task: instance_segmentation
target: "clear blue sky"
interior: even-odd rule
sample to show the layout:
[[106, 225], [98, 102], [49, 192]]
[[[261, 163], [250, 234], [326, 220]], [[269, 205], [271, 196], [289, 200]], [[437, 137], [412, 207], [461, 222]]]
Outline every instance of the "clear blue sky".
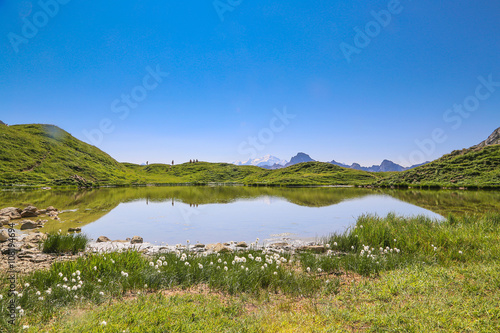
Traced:
[[[479, 100], [476, 96], [481, 76], [487, 81], [500, 82], [500, 2], [454, 0], [386, 1], [219, 1], [217, 10], [212, 1], [65, 1], [56, 8], [52, 0], [41, 2], [0, 0], [0, 119], [9, 124], [46, 123], [57, 125], [86, 142], [93, 143], [121, 162], [182, 162], [191, 158], [215, 162], [247, 159], [251, 150], [248, 137], [257, 137], [257, 156], [271, 154], [287, 160], [301, 150], [322, 161], [358, 162], [364, 165], [378, 164], [385, 158], [404, 164], [420, 155], [430, 160], [449, 152], [478, 143], [500, 125], [500, 84], [479, 87]], [[283, 126], [272, 111], [285, 109], [296, 117]], [[448, 109], [466, 100], [474, 111], [461, 115]], [[446, 140], [431, 139], [435, 128], [443, 129]], [[168, 76], [149, 76], [148, 68], [168, 72]], [[371, 35], [369, 44], [359, 38], [357, 30]], [[377, 24], [371, 13], [383, 11]], [[345, 55], [341, 46], [350, 45], [351, 54]], [[427, 140], [422, 149], [414, 140]], [[132, 95], [129, 105], [121, 96]], [[105, 127], [105, 134], [98, 126], [104, 119]]]

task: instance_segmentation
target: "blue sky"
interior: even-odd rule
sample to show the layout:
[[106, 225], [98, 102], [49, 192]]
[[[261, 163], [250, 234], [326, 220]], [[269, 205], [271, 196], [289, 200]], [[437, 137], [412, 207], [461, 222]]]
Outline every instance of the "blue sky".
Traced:
[[[0, 0], [0, 120], [10, 124], [47, 123], [59, 126], [81, 140], [94, 144], [121, 162], [181, 162], [194, 158], [211, 162], [241, 160], [271, 154], [287, 160], [301, 150], [322, 161], [358, 162], [364, 165], [379, 164], [383, 158], [403, 164], [434, 159], [453, 150], [468, 147], [481, 141], [500, 125], [500, 33], [500, 2], [442, 1], [273, 1], [127, 1], [85, 2], [76, 0], [14, 1]], [[286, 110], [291, 116], [283, 121], [275, 115]], [[470, 111], [454, 111], [453, 106], [465, 104]]]

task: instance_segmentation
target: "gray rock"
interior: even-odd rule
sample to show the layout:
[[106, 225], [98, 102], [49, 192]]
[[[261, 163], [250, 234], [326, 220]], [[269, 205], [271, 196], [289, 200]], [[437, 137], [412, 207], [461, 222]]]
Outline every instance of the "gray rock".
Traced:
[[238, 243], [237, 242], [236, 247], [240, 247], [247, 248], [248, 246], [246, 242], [243, 241]]
[[68, 232], [80, 232], [81, 230], [81, 228], [79, 227], [75, 227], [77, 228], [68, 228]]
[[104, 236], [100, 236], [100, 238], [99, 236], [96, 242], [107, 242], [111, 241], [108, 237]]
[[10, 216], [0, 216], [0, 226], [9, 224], [11, 219]]
[[20, 219], [21, 217], [20, 213], [23, 211], [18, 208], [12, 207], [6, 207], [8, 208], [1, 209], [0, 212], [0, 216], [7, 216], [11, 218], [9, 219]]
[[322, 253], [326, 251], [326, 247], [322, 245], [312, 245], [308, 246], [303, 246], [299, 248], [298, 249], [298, 250], [303, 251], [308, 251], [318, 253]]
[[21, 213], [21, 217], [25, 218], [26, 217], [36, 217], [40, 214], [38, 214], [38, 210], [36, 207], [32, 206], [27, 206]]
[[196, 248], [203, 248], [206, 246], [204, 244], [198, 243], [193, 246]]
[[59, 211], [57, 209], [52, 206], [49, 206], [46, 210], [46, 212], [57, 211]]
[[143, 238], [138, 236], [133, 236], [130, 242], [132, 243], [130, 244], [138, 244], [143, 243]]
[[22, 222], [20, 229], [23, 230], [34, 229], [40, 227], [41, 227], [41, 225], [32, 221], [29, 221], [29, 220], [23, 223]]
[[9, 235], [7, 230], [3, 229], [1, 230], [0, 231], [0, 242], [4, 242], [8, 240], [9, 239]]
[[206, 248], [215, 252], [223, 253], [226, 252], [231, 252], [233, 251], [229, 248], [220, 243], [215, 243], [217, 244], [208, 244], [206, 247]]

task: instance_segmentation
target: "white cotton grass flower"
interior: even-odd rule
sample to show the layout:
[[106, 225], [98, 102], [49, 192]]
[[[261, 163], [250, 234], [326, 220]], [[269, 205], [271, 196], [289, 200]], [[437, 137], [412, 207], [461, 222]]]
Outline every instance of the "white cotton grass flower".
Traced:
[[278, 273], [276, 271], [272, 274], [277, 275], [278, 275]]
[[228, 267], [226, 265], [224, 268], [225, 271], [228, 271]]
[[27, 289], [30, 285], [29, 283], [25, 283], [24, 285]]
[[31, 327], [28, 325], [23, 325], [23, 330], [29, 329]]
[[102, 321], [100, 324], [100, 325], [105, 326], [107, 325], [107, 322], [106, 321]]
[[20, 308], [18, 312], [19, 314], [19, 316], [23, 316], [25, 312], [24, 309], [23, 309], [19, 307]]
[[312, 268], [308, 267], [306, 268], [307, 272], [310, 272], [312, 270], [310, 269]]
[[75, 272], [77, 276], [80, 276], [81, 272], [78, 270]]
[[61, 271], [59, 274], [58, 272], [59, 277], [63, 277], [63, 275]]
[[97, 268], [95, 265], [93, 268], [96, 272]]
[[99, 292], [99, 295], [104, 296], [104, 292], [100, 291], [102, 292]]
[[100, 283], [103, 281], [100, 279], [96, 280]]
[[3, 295], [1, 293], [0, 295], [0, 300], [4, 299], [3, 298]]
[[149, 264], [151, 267], [155, 266], [154, 262], [149, 262]]
[[128, 277], [128, 273], [127, 273], [123, 271], [121, 271], [121, 275], [125, 277]]
[[17, 295], [20, 299], [23, 295], [23, 293], [20, 293]]
[[460, 254], [461, 256], [463, 253], [461, 250], [457, 252]]
[[43, 298], [45, 297], [41, 296], [37, 298], [39, 299], [38, 300], [42, 301], [45, 299]]
[[321, 270], [323, 269], [319, 268], [316, 270], [320, 273], [323, 271]]
[[203, 269], [203, 265], [200, 263], [198, 263], [198, 265], [199, 269]]
[[37, 296], [41, 295], [41, 293], [42, 292], [38, 291], [35, 293]]
[[63, 281], [66, 282], [69, 280], [65, 277], [63, 277]]

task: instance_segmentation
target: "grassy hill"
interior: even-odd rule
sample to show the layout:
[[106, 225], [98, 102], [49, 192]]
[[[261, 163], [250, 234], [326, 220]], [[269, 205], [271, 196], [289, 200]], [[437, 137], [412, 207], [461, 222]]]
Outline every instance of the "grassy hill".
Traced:
[[253, 166], [237, 166], [225, 163], [187, 163], [173, 166], [161, 164], [144, 166], [128, 163], [120, 163], [104, 152], [75, 138], [63, 130], [53, 125], [32, 124], [28, 125], [0, 126], [0, 186], [10, 186], [18, 184], [31, 185], [75, 185], [80, 186], [142, 184], [173, 184], [188, 183], [195, 184], [218, 183], [236, 183], [252, 185], [361, 185], [371, 184], [383, 175], [338, 167], [329, 163], [311, 162], [298, 164], [284, 169], [268, 170]]
[[500, 186], [500, 144], [483, 147], [475, 147], [453, 152], [444, 156], [437, 160], [420, 167], [399, 173], [393, 173], [387, 177], [377, 182], [377, 185], [431, 186], [450, 187], [496, 187]]
[[78, 184], [83, 185], [84, 179], [91, 183], [126, 183], [130, 176], [127, 169], [107, 154], [95, 147], [87, 144], [75, 138], [65, 131], [55, 126], [49, 125], [32, 124], [28, 125], [0, 126], [0, 185], [23, 184], [40, 184], [63, 185]]

